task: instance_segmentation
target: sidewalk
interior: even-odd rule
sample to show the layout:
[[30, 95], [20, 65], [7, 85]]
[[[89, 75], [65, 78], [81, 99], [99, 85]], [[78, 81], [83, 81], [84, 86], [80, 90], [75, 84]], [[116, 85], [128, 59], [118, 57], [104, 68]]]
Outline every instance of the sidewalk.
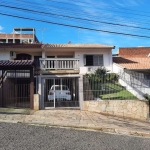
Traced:
[[0, 122], [25, 123], [24, 124], [46, 125], [49, 126], [70, 127], [73, 128], [98, 130], [104, 132], [108, 132], [122, 134], [132, 135], [139, 136], [150, 137], [150, 122], [146, 121], [135, 120], [129, 119], [125, 119], [117, 117], [109, 116], [91, 112], [76, 110], [42, 110], [38, 111], [22, 110], [16, 109], [18, 110], [9, 111], [0, 109]]

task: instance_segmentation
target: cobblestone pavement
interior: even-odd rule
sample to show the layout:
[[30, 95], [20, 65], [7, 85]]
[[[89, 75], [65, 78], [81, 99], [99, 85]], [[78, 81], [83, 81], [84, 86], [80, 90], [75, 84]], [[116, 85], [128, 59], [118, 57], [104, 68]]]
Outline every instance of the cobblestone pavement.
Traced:
[[57, 109], [51, 110], [41, 110], [33, 112], [29, 115], [28, 111], [23, 112], [15, 110], [16, 111], [1, 111], [1, 108], [0, 111], [0, 122], [24, 123], [27, 124], [36, 124], [40, 125], [55, 126], [68, 127], [81, 128], [92, 129], [101, 131], [106, 132], [111, 132], [121, 134], [126, 134], [130, 135], [143, 136], [150, 137], [150, 122], [146, 121], [129, 119], [122, 118], [111, 116], [104, 115], [97, 113], [85, 111], [75, 110], [55, 110]]

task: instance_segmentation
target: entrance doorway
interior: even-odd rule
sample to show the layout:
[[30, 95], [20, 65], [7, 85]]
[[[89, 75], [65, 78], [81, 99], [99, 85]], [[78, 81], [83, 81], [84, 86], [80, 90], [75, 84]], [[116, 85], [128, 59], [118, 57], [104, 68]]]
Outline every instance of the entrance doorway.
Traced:
[[70, 78], [55, 78], [45, 79], [44, 88], [44, 106], [47, 107], [55, 108], [56, 107], [79, 107], [79, 85], [78, 78], [74, 77]]

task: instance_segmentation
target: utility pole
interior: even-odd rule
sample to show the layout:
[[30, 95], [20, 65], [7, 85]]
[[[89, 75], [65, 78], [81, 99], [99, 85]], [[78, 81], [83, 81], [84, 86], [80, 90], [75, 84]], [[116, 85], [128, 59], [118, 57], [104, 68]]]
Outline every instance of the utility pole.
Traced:
[[36, 30], [41, 30], [42, 32], [42, 44], [44, 41], [44, 31], [48, 30], [48, 28], [41, 28]]

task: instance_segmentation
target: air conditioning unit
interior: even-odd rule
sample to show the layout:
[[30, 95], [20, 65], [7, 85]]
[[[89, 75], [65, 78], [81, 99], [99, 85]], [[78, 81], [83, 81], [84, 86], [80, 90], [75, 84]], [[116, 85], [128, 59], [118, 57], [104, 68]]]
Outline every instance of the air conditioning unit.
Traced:
[[92, 72], [93, 70], [93, 68], [92, 67], [88, 67], [88, 72]]
[[16, 57], [16, 53], [12, 51], [10, 51], [10, 57], [13, 59], [17, 58]]

